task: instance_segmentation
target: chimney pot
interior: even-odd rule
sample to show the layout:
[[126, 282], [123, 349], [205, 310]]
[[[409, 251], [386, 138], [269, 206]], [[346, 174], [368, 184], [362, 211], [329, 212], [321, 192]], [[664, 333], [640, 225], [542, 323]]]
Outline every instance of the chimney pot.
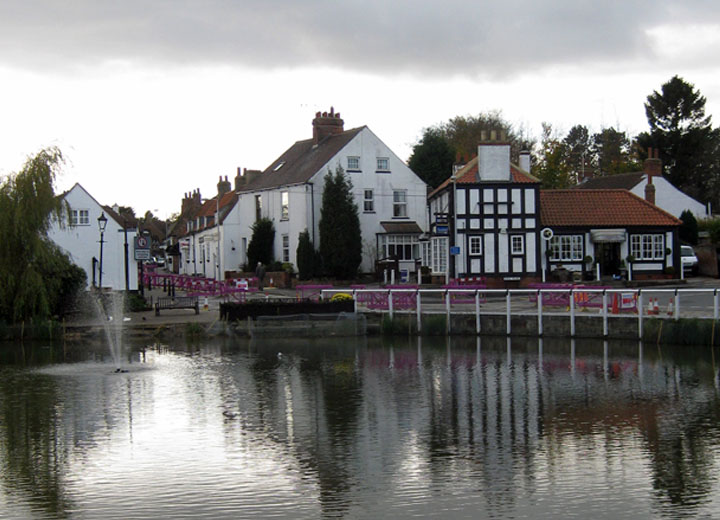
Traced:
[[344, 121], [339, 117], [339, 113], [334, 113], [334, 107], [331, 107], [329, 116], [327, 112], [317, 113], [315, 118], [312, 123], [313, 129], [313, 143], [316, 145], [325, 138], [329, 136], [338, 134], [343, 132]]

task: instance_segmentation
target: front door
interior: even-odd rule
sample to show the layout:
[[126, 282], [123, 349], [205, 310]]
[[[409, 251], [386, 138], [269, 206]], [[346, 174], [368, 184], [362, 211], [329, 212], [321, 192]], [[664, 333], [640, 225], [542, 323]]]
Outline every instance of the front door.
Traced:
[[616, 275], [620, 273], [621, 258], [620, 255], [620, 242], [601, 242], [595, 244], [596, 249], [600, 262], [601, 275]]

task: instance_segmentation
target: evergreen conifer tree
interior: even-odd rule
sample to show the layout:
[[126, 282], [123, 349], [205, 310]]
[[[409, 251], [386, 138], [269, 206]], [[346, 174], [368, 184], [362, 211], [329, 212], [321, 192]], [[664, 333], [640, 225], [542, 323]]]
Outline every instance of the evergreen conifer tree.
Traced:
[[339, 165], [334, 174], [329, 169], [324, 179], [325, 180], [319, 226], [320, 238], [320, 253], [325, 274], [336, 279], [350, 279], [355, 277], [362, 260], [362, 248], [360, 226], [357, 207], [352, 194], [352, 183], [345, 175], [343, 170]]
[[302, 280], [307, 280], [312, 278], [320, 272], [319, 267], [319, 256], [315, 250], [311, 241], [309, 231], [306, 229], [299, 234], [298, 246], [296, 254], [299, 277]]
[[253, 271], [259, 261], [267, 267], [274, 259], [273, 247], [274, 243], [275, 231], [273, 223], [270, 219], [263, 218], [256, 221], [252, 227], [252, 234], [247, 253], [248, 257], [248, 268]]

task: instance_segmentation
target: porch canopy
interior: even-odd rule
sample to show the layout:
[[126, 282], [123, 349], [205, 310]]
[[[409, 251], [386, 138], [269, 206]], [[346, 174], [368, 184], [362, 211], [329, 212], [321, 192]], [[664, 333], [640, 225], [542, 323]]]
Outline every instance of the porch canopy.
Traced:
[[607, 243], [623, 243], [626, 239], [626, 229], [591, 229], [590, 232], [592, 243], [598, 243], [602, 242]]

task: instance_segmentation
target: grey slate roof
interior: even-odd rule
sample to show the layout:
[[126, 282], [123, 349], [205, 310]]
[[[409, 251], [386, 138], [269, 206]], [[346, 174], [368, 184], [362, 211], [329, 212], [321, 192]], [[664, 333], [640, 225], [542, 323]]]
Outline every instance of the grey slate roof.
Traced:
[[642, 172], [636, 172], [620, 174], [614, 174], [591, 178], [573, 188], [579, 189], [623, 189], [630, 190], [640, 183], [645, 173], [641, 171]]
[[[307, 181], [345, 146], [367, 126], [363, 126], [325, 137], [317, 146], [313, 146], [313, 139], [298, 141], [287, 150], [249, 184], [241, 188], [241, 191], [250, 191], [273, 188], [302, 183]], [[281, 168], [276, 168], [281, 164]]]

